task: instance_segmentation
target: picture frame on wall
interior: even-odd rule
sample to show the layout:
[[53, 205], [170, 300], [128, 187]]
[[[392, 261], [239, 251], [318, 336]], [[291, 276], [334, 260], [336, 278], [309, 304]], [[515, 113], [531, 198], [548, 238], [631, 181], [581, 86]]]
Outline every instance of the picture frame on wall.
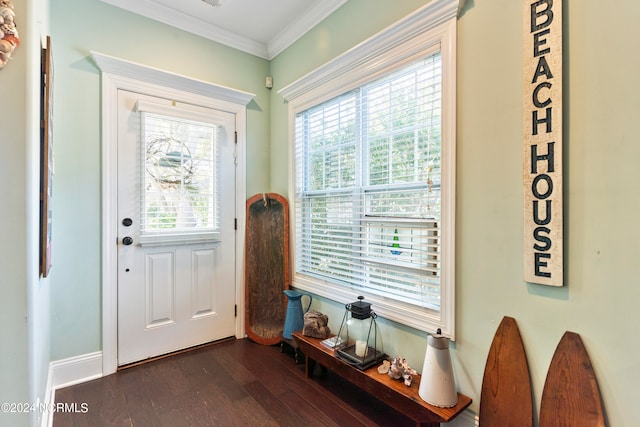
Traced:
[[51, 50], [51, 39], [47, 35], [46, 46], [42, 49], [41, 62], [41, 172], [40, 187], [40, 274], [44, 277], [48, 277], [52, 264], [51, 260], [52, 238], [52, 203], [53, 165], [53, 141], [52, 137], [53, 121], [53, 66]]

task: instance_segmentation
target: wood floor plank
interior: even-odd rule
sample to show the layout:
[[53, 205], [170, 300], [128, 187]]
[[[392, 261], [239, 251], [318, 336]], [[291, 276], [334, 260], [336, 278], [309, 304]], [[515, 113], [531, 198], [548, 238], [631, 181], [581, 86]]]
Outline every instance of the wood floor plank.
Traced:
[[163, 371], [166, 361], [162, 360], [148, 365], [142, 365], [143, 371], [140, 378], [143, 398], [151, 404], [156, 412], [161, 413], [170, 411], [175, 400], [175, 396], [170, 390], [168, 382], [163, 375]]
[[122, 411], [127, 414], [132, 425], [143, 425], [142, 422], [152, 423], [159, 426], [159, 421], [157, 417], [157, 413], [151, 402], [146, 399], [145, 391], [138, 380], [139, 376], [135, 371], [130, 372], [124, 372], [119, 375], [114, 375], [107, 377], [113, 379], [113, 389], [118, 391], [125, 399], [126, 405]]
[[245, 387], [247, 391], [260, 406], [264, 408], [269, 415], [276, 421], [279, 426], [286, 427], [298, 427], [305, 424], [302, 419], [298, 414], [298, 411], [293, 410], [283, 401], [273, 393], [261, 382], [256, 381], [252, 383], [248, 383]]
[[54, 415], [54, 419], [57, 423], [59, 418], [62, 426], [92, 427], [96, 425], [127, 426], [131, 425], [131, 420], [129, 415], [126, 411], [122, 411], [121, 408], [126, 406], [126, 401], [123, 395], [118, 391], [114, 389], [114, 382], [111, 380], [102, 382], [95, 380], [88, 383], [78, 385], [67, 393], [63, 394], [62, 398], [56, 401], [72, 404], [74, 403], [82, 407], [83, 402], [87, 404], [88, 412], [59, 412]]
[[[199, 392], [205, 400], [205, 408], [208, 413], [208, 417], [212, 426], [241, 426], [245, 425], [242, 416], [237, 413], [238, 409], [246, 407], [244, 401], [252, 399], [245, 393], [245, 397], [240, 399], [236, 396], [233, 400], [229, 397], [236, 393], [230, 393], [219, 383], [212, 381], [199, 390]], [[242, 402], [237, 405], [236, 402]]]
[[234, 353], [227, 351], [222, 352], [215, 352], [211, 357], [217, 365], [217, 370], [223, 369], [229, 373], [239, 384], [243, 385], [256, 380], [256, 376], [243, 365]]
[[330, 372], [324, 377], [306, 378], [303, 364], [296, 364], [293, 355], [281, 352], [279, 346], [266, 346], [257, 344], [247, 339], [239, 339], [208, 346], [121, 370], [112, 375], [56, 391], [55, 402], [88, 404], [89, 413], [55, 413], [53, 427], [138, 426], [169, 426], [173, 427], [196, 426], [244, 426], [364, 427], [413, 425], [407, 418]]
[[328, 427], [333, 426], [366, 427], [370, 425], [378, 425], [359, 412], [339, 404], [334, 404], [333, 400], [316, 397], [315, 399], [309, 399], [302, 394], [291, 391], [284, 396], [288, 404], [294, 408], [299, 408], [301, 415], [305, 421], [305, 425], [321, 427], [325, 426]]
[[279, 427], [279, 424], [275, 420], [271, 418], [266, 409], [256, 404], [256, 400], [249, 396], [242, 400], [234, 402], [234, 425], [243, 426]]

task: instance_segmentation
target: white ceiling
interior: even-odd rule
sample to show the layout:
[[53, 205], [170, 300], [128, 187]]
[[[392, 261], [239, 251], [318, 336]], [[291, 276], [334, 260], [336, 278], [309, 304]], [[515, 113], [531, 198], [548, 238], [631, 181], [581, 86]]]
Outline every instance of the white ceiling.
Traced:
[[272, 59], [321, 21], [349, 0], [219, 0], [223, 5], [215, 7], [201, 0], [103, 0], [101, 1], [184, 30], [266, 59]]

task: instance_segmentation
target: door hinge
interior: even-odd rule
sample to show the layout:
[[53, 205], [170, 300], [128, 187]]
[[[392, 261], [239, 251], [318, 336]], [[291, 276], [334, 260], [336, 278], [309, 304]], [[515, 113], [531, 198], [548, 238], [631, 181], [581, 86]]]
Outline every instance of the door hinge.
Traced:
[[234, 218], [234, 230], [235, 230], [239, 229], [237, 228], [238, 226], [238, 222], [237, 218]]
[[234, 133], [234, 139], [236, 145], [238, 142], [238, 134], [236, 130]]
[[237, 305], [238, 304], [234, 305], [234, 317], [237, 317]]

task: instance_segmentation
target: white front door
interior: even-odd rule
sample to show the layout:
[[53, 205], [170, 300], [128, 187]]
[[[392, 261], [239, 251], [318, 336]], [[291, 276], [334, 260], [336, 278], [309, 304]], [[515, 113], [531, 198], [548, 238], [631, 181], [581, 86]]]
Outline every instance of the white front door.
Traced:
[[235, 212], [235, 114], [118, 89], [118, 209], [118, 366], [235, 335], [235, 255], [236, 251]]

